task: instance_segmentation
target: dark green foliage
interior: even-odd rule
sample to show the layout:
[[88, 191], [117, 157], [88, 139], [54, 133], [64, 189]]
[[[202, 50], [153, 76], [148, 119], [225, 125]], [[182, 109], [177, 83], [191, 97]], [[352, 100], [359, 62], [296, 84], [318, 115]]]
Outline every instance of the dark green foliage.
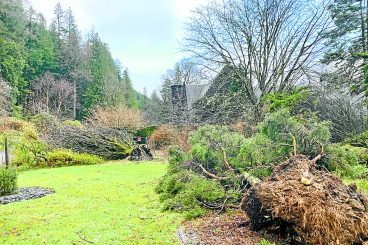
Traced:
[[365, 132], [361, 134], [346, 140], [344, 141], [347, 143], [353, 146], [359, 147], [363, 147], [368, 148], [368, 131], [365, 131]]
[[356, 147], [349, 145], [345, 145], [335, 144], [330, 146], [326, 149], [327, 153], [327, 166], [330, 171], [332, 171], [341, 177], [351, 179], [353, 180], [358, 179], [364, 179], [368, 178], [368, 149], [361, 147]]
[[175, 210], [184, 212], [184, 216], [189, 219], [204, 215], [208, 211], [204, 208], [213, 205], [215, 210], [218, 203], [223, 203], [225, 199], [235, 198], [236, 195], [227, 191], [218, 181], [209, 179], [185, 168], [184, 163], [187, 157], [185, 153], [178, 149], [172, 148], [169, 153], [170, 157], [170, 164], [168, 173], [162, 178], [156, 190], [160, 195], [160, 198], [164, 205], [164, 210]]
[[217, 172], [221, 172], [225, 170], [224, 159], [224, 152], [225, 150], [229, 163], [230, 161], [234, 168], [240, 168], [243, 166], [238, 161], [237, 156], [239, 152], [241, 146], [245, 139], [243, 136], [235, 132], [230, 131], [229, 127], [223, 126], [210, 126], [204, 126], [198, 129], [195, 133], [191, 135], [189, 140], [191, 147], [190, 153], [194, 161], [202, 164], [208, 168]]
[[288, 93], [280, 93], [282, 92], [268, 94], [264, 97], [264, 101], [266, 104], [268, 111], [273, 112], [274, 112], [281, 109], [286, 109], [291, 110], [296, 106], [307, 99], [308, 95], [308, 91], [306, 87], [303, 87], [293, 90]]
[[[58, 81], [64, 81], [64, 91], [62, 85], [56, 88], [69, 94], [57, 112], [52, 112], [66, 119], [84, 119], [96, 105], [126, 105], [136, 109], [140, 106], [140, 102], [144, 103], [146, 97], [138, 93], [133, 89], [132, 82], [127, 73], [122, 74], [121, 68], [113, 59], [107, 44], [103, 42], [94, 31], [90, 36], [87, 43], [83, 43], [75, 18], [70, 8], [65, 11], [59, 3], [54, 10], [54, 17], [50, 28], [48, 28], [45, 18], [20, 0], [0, 0], [0, 78], [11, 86], [11, 106], [10, 111], [12, 116], [19, 116], [30, 111], [34, 113], [34, 106], [40, 111], [51, 112], [43, 99], [36, 95], [46, 93], [39, 88], [49, 89], [39, 84], [40, 79], [47, 73], [51, 74]], [[65, 90], [65, 84], [72, 86]], [[50, 98], [54, 101], [58, 98]]]
[[248, 172], [252, 175], [260, 178], [268, 176], [271, 172], [271, 166], [270, 164], [279, 162], [279, 161], [284, 159], [287, 154], [283, 149], [275, 145], [274, 142], [262, 134], [257, 134], [252, 137], [245, 139], [244, 143], [241, 145], [238, 156], [238, 161], [242, 164], [242, 168]]
[[285, 155], [293, 150], [293, 137], [295, 138], [296, 146], [296, 150], [298, 154], [303, 154], [310, 157], [313, 157], [319, 154], [322, 145], [327, 145], [330, 139], [329, 124], [330, 123], [321, 121], [315, 115], [311, 114], [300, 115], [292, 116], [291, 112], [285, 108], [274, 113], [268, 114], [263, 122], [260, 123], [258, 127], [260, 133], [264, 135], [274, 143], [279, 148], [278, 151], [283, 151]]
[[26, 66], [26, 54], [24, 45], [25, 27], [25, 23], [23, 18], [24, 12], [22, 2], [17, 0], [1, 0], [0, 3], [0, 76], [12, 86], [12, 111], [13, 115], [19, 115], [27, 92], [27, 83], [23, 76], [23, 71]]
[[166, 209], [185, 211], [185, 217], [190, 218], [202, 215], [209, 209], [223, 210], [229, 205], [238, 205], [247, 186], [257, 183], [259, 179], [270, 175], [273, 167], [289, 157], [294, 151], [293, 145], [295, 141], [297, 154], [305, 154], [312, 159], [321, 152], [321, 145], [328, 145], [330, 136], [328, 124], [320, 121], [312, 115], [301, 115], [293, 116], [289, 109], [284, 108], [267, 115], [264, 121], [258, 125], [258, 132], [251, 137], [247, 138], [240, 134], [232, 131], [226, 126], [203, 126], [191, 135], [189, 140], [190, 148], [188, 153], [176, 148], [169, 150], [169, 167], [167, 175], [162, 178], [157, 188]]
[[10, 168], [0, 167], [0, 196], [8, 195], [13, 193], [17, 188], [17, 173], [16, 169], [12, 168]]
[[77, 153], [70, 150], [65, 150], [61, 149], [59, 150], [53, 150], [49, 152], [45, 155], [45, 160], [44, 162], [40, 164], [40, 166], [55, 167], [69, 166], [78, 165], [91, 165], [100, 164], [104, 162], [104, 159], [101, 158], [97, 156], [85, 153]]
[[135, 133], [136, 136], [147, 137], [148, 137], [153, 134], [153, 132], [159, 127], [157, 126], [147, 126], [149, 127], [145, 127], [139, 130]]
[[131, 79], [128, 70], [125, 70], [123, 73], [121, 82], [123, 83], [125, 89], [124, 94], [126, 105], [131, 108], [139, 108], [138, 99], [137, 101], [136, 93], [133, 88], [132, 80]]
[[35, 126], [40, 133], [43, 133], [53, 129], [54, 128], [59, 124], [57, 118], [50, 114], [46, 113], [40, 113], [30, 118], [30, 122]]

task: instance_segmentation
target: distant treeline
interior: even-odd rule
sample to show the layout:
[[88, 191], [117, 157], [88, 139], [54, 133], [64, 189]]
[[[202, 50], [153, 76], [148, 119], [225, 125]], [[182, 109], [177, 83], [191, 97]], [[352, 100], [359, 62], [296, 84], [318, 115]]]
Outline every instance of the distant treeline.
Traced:
[[44, 17], [30, 6], [25, 5], [21, 0], [0, 0], [0, 80], [1, 96], [8, 99], [0, 100], [1, 111], [6, 111], [15, 116], [30, 113], [47, 112], [63, 118], [71, 118], [82, 119], [86, 117], [95, 106], [119, 106], [124, 105], [131, 108], [142, 108], [147, 98], [134, 90], [127, 70], [123, 69], [119, 61], [114, 60], [107, 44], [102, 41], [97, 32], [93, 30], [89, 33], [87, 39], [83, 40], [71, 9], [63, 9], [60, 4], [55, 5], [53, 21], [49, 26]]

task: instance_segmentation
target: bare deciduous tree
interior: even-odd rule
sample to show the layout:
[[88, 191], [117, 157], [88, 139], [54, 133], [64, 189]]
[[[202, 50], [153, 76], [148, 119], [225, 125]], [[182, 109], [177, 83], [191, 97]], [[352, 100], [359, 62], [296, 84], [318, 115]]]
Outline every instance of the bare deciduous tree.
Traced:
[[70, 105], [69, 109], [72, 105], [71, 101], [74, 94], [74, 88], [73, 84], [68, 81], [64, 79], [60, 79], [53, 87], [53, 94], [54, 98], [53, 102], [54, 102], [53, 110], [55, 115], [61, 115], [63, 107], [65, 108], [67, 105], [65, 104], [70, 104]]
[[320, 53], [323, 33], [329, 24], [328, 13], [324, 1], [314, 0], [309, 1], [305, 0], [224, 0], [220, 2], [215, 2], [197, 9], [187, 27], [187, 34], [183, 44], [183, 51], [191, 53], [196, 59], [208, 69], [217, 72], [224, 66], [229, 66], [233, 68], [236, 76], [240, 79], [241, 85], [250, 104], [254, 106], [256, 115], [260, 104], [260, 99], [264, 94], [275, 91], [286, 91], [293, 87], [296, 83], [309, 76], [309, 72], [319, 57]]
[[71, 113], [73, 106], [73, 102], [74, 88], [73, 84], [68, 81], [64, 79], [58, 80], [50, 73], [46, 72], [45, 74], [37, 79], [31, 83], [31, 89], [28, 106], [34, 114], [35, 113], [47, 112], [60, 117], [68, 113]]

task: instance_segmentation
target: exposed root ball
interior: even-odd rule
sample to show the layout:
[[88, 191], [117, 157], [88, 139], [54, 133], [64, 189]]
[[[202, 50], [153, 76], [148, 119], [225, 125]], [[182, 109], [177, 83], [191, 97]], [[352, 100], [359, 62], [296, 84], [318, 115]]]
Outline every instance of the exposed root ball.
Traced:
[[299, 155], [292, 157], [287, 161], [281, 164], [275, 168], [273, 174], [266, 180], [256, 185], [249, 190], [243, 199], [241, 205], [242, 209], [246, 211], [251, 220], [254, 229], [276, 230], [289, 238], [295, 242], [310, 244], [362, 244], [364, 240], [368, 240], [368, 200], [364, 195], [358, 192], [355, 185], [346, 186], [340, 179], [325, 171], [317, 170], [314, 162], [309, 160], [304, 156]]

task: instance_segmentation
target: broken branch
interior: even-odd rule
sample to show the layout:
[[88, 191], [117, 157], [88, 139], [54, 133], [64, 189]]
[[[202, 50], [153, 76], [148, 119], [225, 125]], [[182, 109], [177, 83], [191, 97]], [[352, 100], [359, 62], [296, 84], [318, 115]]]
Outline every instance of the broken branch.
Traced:
[[233, 171], [233, 169], [229, 162], [228, 163], [228, 159], [225, 148], [221, 146], [222, 151], [225, 165], [229, 171]]
[[209, 172], [200, 164], [199, 166], [203, 172], [204, 173], [208, 176], [215, 179], [219, 180], [223, 180], [227, 179], [226, 177], [222, 177], [216, 176], [216, 175]]

